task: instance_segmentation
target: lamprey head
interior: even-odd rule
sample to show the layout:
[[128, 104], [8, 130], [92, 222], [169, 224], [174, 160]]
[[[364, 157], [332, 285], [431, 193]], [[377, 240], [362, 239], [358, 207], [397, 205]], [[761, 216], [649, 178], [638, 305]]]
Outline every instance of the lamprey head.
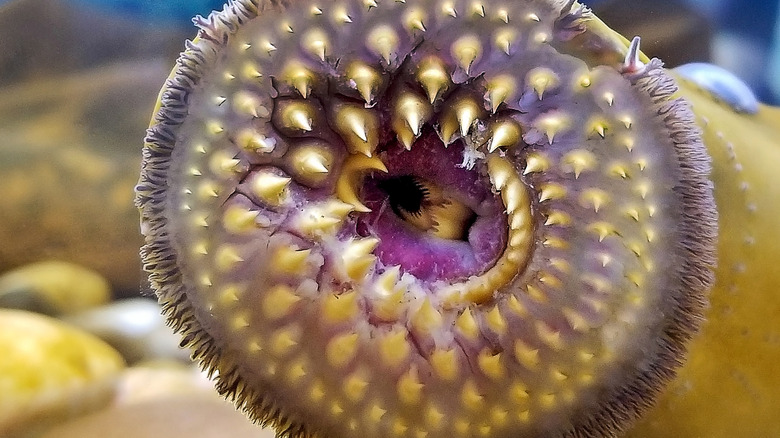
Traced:
[[562, 0], [337, 0], [283, 2], [238, 0], [206, 18], [198, 17], [199, 35], [187, 45], [161, 95], [160, 107], [148, 132], [137, 196], [146, 242], [141, 256], [169, 321], [203, 367], [216, 376], [218, 389], [260, 423], [272, 425], [282, 437], [467, 437], [612, 436], [624, 429], [648, 407], [684, 357], [685, 345], [698, 326], [712, 274], [716, 216], [708, 174], [710, 164], [686, 104], [673, 96], [676, 86], [657, 61], [641, 57], [637, 39], [629, 46], [615, 39], [584, 5]]

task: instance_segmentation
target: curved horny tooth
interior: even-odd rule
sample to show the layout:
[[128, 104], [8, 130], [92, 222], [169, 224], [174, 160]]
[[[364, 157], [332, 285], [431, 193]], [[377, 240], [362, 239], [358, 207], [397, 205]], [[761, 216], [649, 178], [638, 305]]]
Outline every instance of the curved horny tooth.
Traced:
[[481, 57], [482, 53], [482, 45], [480, 39], [475, 35], [465, 35], [456, 40], [451, 47], [451, 54], [461, 68], [468, 74], [473, 63]]
[[350, 155], [345, 161], [336, 184], [336, 195], [342, 201], [353, 206], [355, 211], [363, 213], [367, 213], [372, 211], [362, 203], [358, 196], [358, 189], [362, 180], [363, 173], [372, 170], [376, 170], [385, 173], [388, 171], [385, 165], [379, 158], [360, 155]]
[[424, 88], [431, 104], [433, 104], [437, 97], [444, 93], [450, 87], [450, 76], [442, 60], [435, 56], [429, 56], [420, 61], [420, 66], [417, 72], [416, 77], [418, 81]]
[[566, 154], [561, 160], [567, 172], [573, 172], [577, 179], [583, 171], [591, 171], [597, 166], [597, 158], [592, 152], [581, 149], [577, 150], [574, 150]]
[[326, 348], [326, 353], [328, 361], [333, 367], [343, 367], [353, 360], [356, 354], [358, 347], [359, 335], [356, 333], [347, 333], [335, 337], [331, 339]]
[[510, 51], [512, 43], [516, 40], [517, 36], [516, 31], [510, 28], [511, 29], [503, 29], [497, 32], [494, 37], [494, 41], [495, 45], [503, 51], [506, 55], [510, 55], [512, 53]]
[[367, 35], [366, 44], [374, 53], [381, 56], [387, 64], [391, 64], [392, 59], [399, 46], [399, 37], [393, 28], [388, 25], [380, 25], [373, 28]]
[[239, 132], [236, 137], [236, 142], [239, 147], [248, 151], [265, 154], [273, 152], [276, 146], [276, 139], [267, 137], [251, 129], [244, 129]]
[[426, 298], [411, 318], [411, 326], [417, 331], [424, 334], [429, 334], [434, 330], [440, 327], [443, 322], [442, 315], [432, 306], [430, 299]]

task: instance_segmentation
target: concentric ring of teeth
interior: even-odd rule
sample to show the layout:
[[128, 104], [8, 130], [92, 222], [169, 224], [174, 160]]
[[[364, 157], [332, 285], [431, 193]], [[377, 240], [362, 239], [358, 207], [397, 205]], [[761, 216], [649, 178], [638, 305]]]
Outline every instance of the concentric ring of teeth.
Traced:
[[[146, 142], [145, 169], [137, 190], [148, 238], [143, 260], [172, 320], [207, 368], [219, 371], [219, 391], [235, 396], [256, 420], [271, 421], [284, 436], [385, 437], [611, 435], [640, 413], [675, 365], [666, 351], [679, 353], [692, 328], [700, 292], [709, 281], [710, 225], [695, 218], [712, 216], [705, 201], [688, 211], [682, 202], [693, 195], [709, 199], [700, 147], [679, 103], [671, 100], [672, 85], [655, 63], [642, 64], [632, 46], [624, 65], [577, 59], [571, 38], [584, 31], [589, 12], [572, 2], [532, 0], [504, 4], [465, 0], [356, 1], [306, 5], [283, 13], [269, 5], [242, 0], [200, 22], [200, 39], [185, 53], [162, 99], [162, 111]], [[379, 203], [380, 181], [409, 177], [428, 203], [404, 210], [389, 194]], [[667, 180], [675, 192], [654, 185]]]

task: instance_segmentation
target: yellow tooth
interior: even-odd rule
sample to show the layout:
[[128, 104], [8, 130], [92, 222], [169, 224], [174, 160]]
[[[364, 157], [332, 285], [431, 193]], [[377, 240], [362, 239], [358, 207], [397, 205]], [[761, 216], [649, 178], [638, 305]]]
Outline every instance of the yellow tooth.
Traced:
[[[296, 89], [304, 99], [307, 98], [311, 90], [314, 79], [314, 76], [305, 65], [297, 61], [292, 61], [287, 64], [282, 73], [282, 79], [289, 85]], [[310, 131], [311, 127], [309, 124], [309, 128], [305, 131]]]
[[580, 198], [581, 203], [585, 205], [584, 206], [593, 208], [596, 213], [598, 213], [601, 207], [607, 204], [610, 200], [609, 195], [605, 192], [599, 189], [588, 189], [583, 192]]
[[589, 122], [586, 126], [587, 126], [587, 132], [586, 134], [590, 136], [591, 133], [596, 133], [602, 138], [606, 138], [606, 133], [609, 127], [606, 121], [600, 118], [595, 118]]
[[271, 260], [271, 264], [274, 272], [279, 272], [287, 274], [302, 275], [306, 266], [306, 261], [311, 253], [310, 249], [301, 250], [295, 249], [287, 245], [280, 245], [274, 254], [274, 256]]
[[410, 353], [410, 348], [406, 338], [407, 334], [405, 330], [401, 329], [390, 333], [379, 339], [379, 346], [380, 354], [383, 361], [390, 366], [396, 366], [405, 361]]
[[309, 393], [309, 399], [313, 402], [319, 404], [323, 399], [326, 393], [324, 386], [320, 380], [316, 380], [311, 386]]
[[462, 136], [466, 135], [470, 129], [474, 121], [481, 116], [483, 111], [479, 104], [472, 99], [467, 97], [460, 97], [446, 107], [440, 121], [440, 133], [443, 141], [447, 144], [451, 143], [456, 132], [460, 132]]
[[314, 109], [308, 104], [303, 102], [293, 101], [282, 104], [281, 112], [281, 122], [284, 128], [299, 130], [305, 132], [310, 132], [312, 129], [312, 125], [314, 117]]
[[453, 18], [457, 18], [457, 12], [452, 2], [451, 1], [447, 1], [442, 4], [441, 10], [444, 14], [449, 16]]
[[397, 392], [400, 400], [404, 403], [410, 405], [417, 405], [421, 400], [422, 390], [424, 386], [419, 380], [417, 370], [413, 367], [412, 367], [400, 377], [397, 386]]
[[405, 15], [404, 20], [405, 26], [408, 32], [413, 34], [416, 31], [420, 31], [425, 32], [426, 30], [424, 23], [426, 19], [426, 15], [423, 10], [416, 8], [408, 11]]
[[477, 15], [481, 17], [485, 17], [485, 8], [484, 6], [481, 2], [475, 1], [471, 3], [471, 10], [473, 15]]
[[352, 19], [351, 18], [346, 11], [347, 10], [343, 7], [339, 7], [334, 10], [333, 17], [336, 21], [342, 24], [345, 24], [352, 23]]
[[198, 192], [202, 200], [207, 200], [211, 198], [215, 198], [219, 196], [218, 190], [219, 186], [212, 181], [203, 181], [199, 186]]
[[369, 9], [373, 7], [378, 7], [376, 0], [363, 0], [363, 3], [366, 8]]
[[598, 235], [600, 242], [604, 240], [608, 236], [616, 233], [616, 228], [612, 224], [605, 222], [597, 222], [590, 225], [588, 229]]
[[289, 382], [295, 384], [300, 382], [302, 377], [306, 376], [306, 361], [302, 359], [297, 361], [290, 365], [287, 371], [287, 378]]
[[276, 51], [277, 49], [275, 45], [269, 41], [268, 40], [264, 40], [262, 41], [261, 41], [260, 45], [269, 55]]
[[397, 289], [374, 302], [373, 309], [375, 315], [384, 321], [394, 321], [399, 319], [405, 309], [404, 298], [404, 291], [400, 289]]
[[223, 245], [218, 250], [215, 257], [215, 261], [217, 266], [220, 270], [225, 271], [232, 269], [236, 263], [243, 262], [244, 260], [239, 254], [237, 250], [234, 246], [230, 245]]
[[490, 179], [492, 184], [497, 190], [502, 191], [505, 187], [508, 181], [515, 179], [514, 174], [514, 168], [510, 162], [495, 155], [489, 155], [487, 161]]
[[294, 347], [298, 345], [299, 333], [290, 327], [277, 330], [271, 337], [271, 342], [270, 344], [272, 352], [278, 356], [282, 356], [290, 353]]
[[482, 55], [482, 44], [478, 37], [474, 35], [466, 35], [456, 40], [451, 47], [451, 53], [460, 67], [468, 74], [472, 64]]
[[354, 402], [362, 400], [365, 394], [366, 389], [369, 383], [362, 372], [358, 371], [348, 376], [345, 380], [343, 388], [347, 398]]
[[387, 411], [377, 404], [374, 404], [368, 411], [367, 415], [370, 421], [374, 424], [378, 423], [380, 421]]
[[243, 77], [248, 80], [257, 80], [263, 76], [260, 70], [259, 71], [259, 66], [250, 62], [246, 62], [241, 71]]
[[550, 226], [554, 225], [559, 226], [567, 226], [571, 224], [571, 217], [567, 213], [559, 211], [551, 211], [547, 216], [545, 223], [545, 225]]
[[449, 75], [443, 62], [440, 58], [433, 56], [429, 56], [422, 60], [418, 71], [416, 77], [419, 82], [425, 90], [431, 104], [444, 92], [449, 88], [450, 82]]
[[361, 155], [350, 155], [344, 162], [339, 178], [336, 184], [336, 194], [339, 199], [344, 202], [352, 205], [355, 211], [363, 213], [372, 211], [359, 200], [357, 191], [360, 186], [361, 178], [366, 171], [375, 170], [387, 173], [387, 169], [383, 162], [377, 157], [368, 157]]
[[360, 153], [370, 158], [378, 145], [379, 122], [375, 112], [360, 105], [352, 104], [342, 104], [335, 111], [335, 125], [336, 129], [345, 141], [351, 154]]
[[475, 383], [471, 380], [467, 380], [462, 389], [461, 394], [461, 400], [464, 406], [472, 410], [478, 410], [483, 407], [483, 402], [484, 396], [480, 394], [480, 393]]
[[445, 415], [434, 405], [430, 405], [424, 414], [425, 422], [428, 427], [433, 430], [437, 430], [442, 426]]
[[579, 178], [580, 174], [584, 171], [591, 171], [596, 167], [597, 163], [596, 157], [592, 152], [582, 149], [578, 149], [568, 153], [562, 158], [562, 162], [567, 170], [571, 169], [575, 175], [575, 179]]
[[499, 106], [515, 93], [516, 89], [516, 83], [514, 77], [510, 75], [500, 75], [489, 80], [487, 84], [487, 97], [491, 106], [491, 112], [495, 113]]
[[257, 174], [251, 184], [251, 189], [253, 193], [265, 203], [272, 206], [279, 206], [285, 197], [286, 190], [292, 178], [280, 176], [268, 171], [262, 171]]
[[512, 121], [502, 121], [493, 126], [492, 131], [492, 135], [488, 149], [489, 152], [493, 152], [500, 147], [506, 147], [515, 145], [520, 140], [521, 134], [521, 129], [519, 125]]
[[549, 143], [553, 144], [555, 137], [560, 133], [569, 129], [571, 123], [569, 117], [561, 113], [554, 113], [541, 116], [534, 122], [534, 126], [546, 135]]
[[479, 353], [477, 360], [478, 365], [480, 369], [485, 375], [494, 380], [498, 380], [504, 377], [504, 373], [505, 371], [501, 363], [501, 354], [499, 353], [493, 354], [488, 348]]
[[470, 308], [466, 308], [456, 320], [455, 325], [457, 329], [462, 335], [468, 339], [473, 341], [477, 339], [480, 333], [479, 328], [476, 321], [473, 316]]
[[298, 147], [292, 153], [291, 159], [292, 165], [296, 172], [296, 178], [307, 184], [318, 184], [325, 180], [328, 176], [333, 159], [330, 151], [326, 147], [315, 144]]
[[464, 99], [455, 104], [455, 108], [456, 116], [460, 129], [461, 136], [465, 137], [471, 128], [472, 124], [478, 117], [481, 110], [480, 106], [474, 101], [470, 99]]
[[485, 320], [488, 326], [491, 330], [497, 334], [502, 334], [506, 332], [506, 322], [503, 317], [497, 305], [491, 311], [487, 313]]
[[393, 128], [400, 141], [403, 143], [407, 150], [411, 149], [412, 144], [414, 140], [420, 133], [423, 125], [430, 118], [432, 111], [431, 105], [419, 96], [411, 92], [407, 92], [402, 94], [395, 105], [395, 111], [393, 117]]
[[443, 319], [441, 314], [433, 306], [428, 298], [426, 298], [423, 303], [411, 319], [411, 326], [417, 331], [422, 333], [429, 334], [441, 326]]
[[263, 153], [270, 153], [275, 149], [276, 141], [274, 138], [268, 138], [261, 134], [249, 129], [244, 129], [237, 134], [236, 140], [239, 146], [249, 151]]
[[397, 283], [400, 278], [400, 266], [396, 265], [388, 268], [378, 277], [375, 284], [380, 294], [387, 296], [393, 294], [396, 290]]
[[338, 295], [332, 294], [327, 295], [324, 299], [322, 312], [323, 316], [328, 322], [337, 323], [348, 321], [357, 316], [359, 309], [359, 304], [357, 300], [357, 293], [353, 291], [349, 291]]
[[227, 208], [224, 213], [222, 220], [224, 228], [229, 232], [236, 234], [241, 234], [249, 232], [257, 228], [258, 226], [256, 220], [259, 215], [259, 211], [254, 211], [235, 205]]
[[495, 45], [500, 49], [506, 54], [509, 55], [511, 54], [510, 50], [512, 42], [514, 42], [516, 38], [516, 33], [514, 29], [502, 29], [495, 34], [494, 41]]
[[305, 50], [312, 55], [318, 57], [321, 61], [325, 61], [325, 57], [328, 49], [329, 43], [326, 33], [320, 29], [311, 29], [304, 34], [302, 38], [302, 45]]
[[614, 103], [615, 96], [614, 93], [608, 92], [607, 92], [603, 94], [603, 95], [604, 100], [607, 102], [608, 106], [612, 106]]
[[273, 320], [282, 318], [288, 315], [295, 304], [302, 299], [296, 295], [294, 290], [288, 286], [284, 285], [277, 285], [267, 291], [263, 300], [263, 310], [266, 317]]
[[367, 103], [371, 103], [376, 95], [381, 84], [381, 78], [378, 72], [364, 63], [358, 62], [352, 62], [346, 70], [346, 77]]
[[342, 219], [346, 218], [348, 214], [354, 211], [354, 206], [351, 204], [340, 201], [340, 200], [331, 199], [322, 204], [322, 209], [323, 213], [327, 216]]
[[528, 155], [525, 168], [522, 175], [525, 175], [536, 172], [544, 172], [548, 170], [550, 166], [550, 162], [546, 155], [537, 152], [533, 152]]
[[358, 346], [359, 336], [357, 333], [349, 333], [334, 337], [328, 344], [326, 349], [326, 353], [328, 361], [332, 366], [340, 368], [348, 364], [356, 355]]
[[546, 323], [539, 321], [536, 324], [537, 333], [542, 341], [555, 350], [559, 351], [563, 349], [564, 345], [559, 332], [552, 330]]
[[456, 353], [455, 349], [445, 350], [436, 349], [430, 356], [430, 363], [434, 371], [439, 378], [449, 381], [453, 380], [457, 377], [458, 371], [458, 365]]
[[379, 239], [375, 238], [363, 238], [361, 239], [354, 239], [349, 242], [343, 251], [341, 257], [345, 271], [348, 277], [353, 280], [360, 280], [364, 279], [368, 271], [373, 265], [376, 259], [372, 252], [379, 243]]
[[539, 353], [538, 349], [534, 349], [530, 347], [526, 344], [520, 340], [516, 340], [514, 348], [514, 352], [515, 356], [519, 363], [525, 367], [530, 370], [536, 369], [539, 363]]
[[245, 91], [239, 91], [232, 97], [232, 108], [238, 113], [248, 115], [255, 118], [260, 117], [267, 117], [269, 113], [268, 109], [261, 105], [261, 101], [257, 96]]
[[392, 55], [398, 50], [399, 38], [394, 29], [387, 25], [381, 25], [374, 28], [368, 33], [366, 43], [369, 49], [373, 51], [376, 54], [382, 56], [386, 63], [390, 64], [392, 60]]
[[555, 88], [559, 85], [560, 81], [558, 75], [551, 69], [543, 67], [539, 67], [532, 70], [527, 74], [526, 79], [528, 86], [532, 87], [537, 94], [539, 101], [543, 98], [545, 92]]
[[556, 200], [564, 198], [567, 194], [567, 190], [561, 185], [553, 183], [550, 183], [541, 185], [541, 191], [539, 197], [539, 201], [542, 202], [549, 200]]
[[612, 174], [621, 178], [624, 179], [628, 178], [628, 173], [625, 165], [621, 164], [622, 163], [617, 163], [612, 166], [610, 170]]

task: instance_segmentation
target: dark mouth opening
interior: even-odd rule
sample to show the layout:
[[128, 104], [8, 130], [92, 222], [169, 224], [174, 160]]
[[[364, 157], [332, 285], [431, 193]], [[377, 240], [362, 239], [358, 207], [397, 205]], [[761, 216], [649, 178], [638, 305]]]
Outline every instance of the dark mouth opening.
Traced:
[[408, 224], [421, 231], [425, 232], [442, 239], [468, 241], [469, 230], [475, 222], [477, 215], [471, 208], [456, 199], [444, 197], [441, 188], [431, 182], [414, 175], [403, 175], [380, 180], [377, 186], [387, 194], [387, 200], [394, 213]]
[[410, 273], [422, 281], [459, 281], [484, 272], [494, 264], [505, 248], [507, 223], [502, 201], [494, 192], [483, 166], [478, 165], [471, 169], [461, 168], [465, 146], [460, 140], [446, 147], [432, 128], [426, 127], [409, 151], [399, 143], [390, 143], [377, 154], [387, 168], [388, 173], [374, 172], [366, 174], [360, 185], [360, 199], [372, 212], [360, 215], [356, 229], [361, 236], [377, 236], [381, 241], [374, 253], [386, 266], [399, 265], [404, 272]]

